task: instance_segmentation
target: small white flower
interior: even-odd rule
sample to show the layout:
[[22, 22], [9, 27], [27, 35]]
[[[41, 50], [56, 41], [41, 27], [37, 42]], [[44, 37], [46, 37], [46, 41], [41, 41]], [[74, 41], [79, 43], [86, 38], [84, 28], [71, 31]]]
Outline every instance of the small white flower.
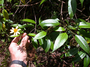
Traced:
[[15, 28], [10, 29], [10, 33], [14, 33], [14, 35], [17, 35], [21, 33], [19, 31], [22, 29], [18, 29], [18, 26]]

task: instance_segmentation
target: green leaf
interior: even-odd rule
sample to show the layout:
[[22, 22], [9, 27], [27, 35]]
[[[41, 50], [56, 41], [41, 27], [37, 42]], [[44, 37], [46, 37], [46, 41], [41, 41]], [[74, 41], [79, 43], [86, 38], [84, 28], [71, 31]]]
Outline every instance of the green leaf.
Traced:
[[3, 12], [3, 16], [5, 19], [9, 19], [9, 16], [7, 10], [3, 9], [2, 14]]
[[40, 46], [42, 46], [44, 44], [44, 40], [42, 39], [37, 40], [39, 41]]
[[36, 24], [36, 22], [34, 20], [30, 19], [23, 19], [22, 21], [26, 22], [30, 22], [31, 23]]
[[50, 39], [39, 39], [39, 43], [41, 47], [42, 46], [46, 53], [47, 52], [48, 52], [51, 46], [52, 42]]
[[4, 1], [4, 0], [0, 0], [0, 5], [1, 3], [3, 7]]
[[62, 27], [59, 27], [59, 28], [54, 31], [64, 31], [66, 30]]
[[82, 7], [83, 5], [84, 0], [80, 0], [81, 4]]
[[21, 1], [24, 5], [26, 3], [25, 0], [21, 0]]
[[45, 52], [48, 52], [51, 46], [51, 42], [48, 38], [47, 40], [47, 43], [45, 48]]
[[11, 3], [12, 0], [8, 0], [6, 1]]
[[38, 43], [36, 39], [32, 38], [31, 40], [34, 47], [35, 48], [39, 47], [38, 46]]
[[90, 38], [90, 32], [87, 32], [87, 30], [81, 29], [79, 31], [82, 36], [85, 37]]
[[46, 26], [56, 26], [60, 25], [59, 20], [60, 19], [48, 19], [43, 21], [39, 24], [39, 25], [43, 27]]
[[82, 28], [90, 28], [90, 23], [86, 22], [80, 22], [79, 27]]
[[76, 28], [70, 25], [69, 24], [68, 28], [74, 30], [76, 30]]
[[76, 12], [77, 5], [76, 0], [68, 0], [68, 12], [71, 19], [72, 19], [74, 15]]
[[88, 66], [90, 62], [90, 58], [87, 54], [86, 57], [84, 59], [84, 67], [88, 67]]
[[20, 35], [11, 35], [10, 37], [15, 38], [13, 37], [18, 37]]
[[40, 39], [46, 36], [47, 33], [44, 31], [43, 31], [39, 33], [33, 38], [36, 39]]
[[0, 21], [0, 32], [2, 29], [2, 23]]
[[21, 24], [12, 24], [11, 26], [16, 27], [17, 25], [20, 29], [22, 26]]
[[27, 34], [30, 36], [35, 36], [37, 34], [31, 33]]
[[81, 51], [79, 52], [78, 52], [73, 60], [75, 61], [73, 62], [81, 61], [79, 60], [83, 59], [86, 55], [87, 54]]
[[51, 43], [51, 48], [50, 46], [51, 50], [53, 50], [54, 45], [52, 40]]
[[78, 48], [72, 48], [74, 49], [70, 49], [68, 53], [65, 53], [66, 56], [65, 57], [71, 56], [76, 54], [77, 52], [78, 54]]
[[40, 6], [41, 5], [46, 1], [48, 0], [43, 0], [40, 2]]
[[54, 51], [63, 45], [64, 45], [64, 44], [68, 38], [68, 35], [66, 33], [63, 33], [59, 34], [59, 35], [56, 39], [54, 45], [53, 51]]
[[75, 35], [75, 39], [82, 49], [89, 54], [89, 46], [86, 41], [83, 37], [79, 35]]

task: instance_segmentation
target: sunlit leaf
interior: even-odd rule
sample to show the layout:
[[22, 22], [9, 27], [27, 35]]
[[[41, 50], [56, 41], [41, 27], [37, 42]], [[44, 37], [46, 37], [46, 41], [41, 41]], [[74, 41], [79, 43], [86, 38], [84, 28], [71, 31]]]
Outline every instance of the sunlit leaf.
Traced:
[[82, 59], [86, 56], [86, 53], [85, 53], [81, 51], [79, 52], [75, 55], [74, 62], [80, 61]]
[[3, 13], [4, 18], [9, 19], [9, 16], [7, 10], [3, 9], [2, 13]]
[[20, 35], [11, 35], [10, 37], [15, 38], [13, 37], [18, 37]]
[[83, 5], [84, 0], [80, 0], [81, 4], [82, 7]]
[[68, 28], [72, 30], [76, 30], [76, 28], [70, 25], [68, 25]]
[[88, 67], [88, 66], [90, 62], [90, 58], [87, 54], [86, 57], [84, 59], [84, 67]]
[[0, 0], [0, 3], [3, 7], [4, 1], [4, 0]]
[[51, 42], [51, 50], [53, 50], [54, 45], [52, 40]]
[[37, 34], [31, 33], [27, 34], [30, 36], [35, 36]]
[[53, 51], [54, 51], [63, 45], [64, 45], [64, 44], [68, 38], [68, 35], [66, 33], [63, 33], [59, 34], [59, 35], [56, 39], [54, 45]]
[[86, 41], [83, 37], [79, 35], [75, 35], [75, 39], [82, 49], [89, 54], [89, 46]]
[[54, 31], [64, 31], [66, 30], [62, 27], [59, 27], [59, 28]]
[[30, 19], [23, 19], [22, 21], [26, 22], [30, 22], [31, 23], [36, 24], [36, 22], [34, 20]]
[[47, 19], [43, 21], [40, 23], [41, 28], [42, 27], [47, 26], [56, 26], [60, 25], [59, 20], [60, 19]]
[[48, 52], [51, 46], [51, 42], [48, 38], [47, 41], [46, 39], [47, 43], [45, 47], [45, 52]]
[[47, 0], [43, 0], [40, 2], [40, 6], [41, 5]]
[[39, 47], [38, 46], [38, 41], [36, 39], [32, 38], [31, 40], [34, 47], [35, 48]]
[[17, 25], [20, 29], [22, 26], [21, 24], [12, 24], [11, 26], [16, 27]]
[[90, 23], [86, 22], [80, 22], [79, 27], [82, 28], [90, 28]]
[[47, 33], [44, 31], [43, 31], [39, 33], [33, 38], [36, 39], [40, 39], [46, 36]]
[[44, 44], [44, 40], [42, 39], [37, 40], [39, 41], [40, 46], [42, 46]]
[[74, 18], [73, 17], [76, 12], [77, 5], [76, 0], [68, 0], [68, 11], [70, 18]]

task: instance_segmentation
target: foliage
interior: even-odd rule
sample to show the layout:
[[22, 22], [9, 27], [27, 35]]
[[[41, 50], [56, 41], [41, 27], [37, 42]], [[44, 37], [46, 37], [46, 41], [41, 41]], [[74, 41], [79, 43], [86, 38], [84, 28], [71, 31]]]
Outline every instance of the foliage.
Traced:
[[[4, 39], [5, 35], [8, 42], [8, 40], [7, 38], [9, 38], [11, 42], [12, 37], [9, 31], [12, 27], [14, 27], [18, 26], [20, 30], [21, 28], [20, 34], [21, 32], [20, 36], [22, 33], [26, 32], [30, 38], [31, 42], [35, 49], [36, 49], [41, 46], [44, 49], [45, 53], [51, 52], [52, 53], [58, 50], [58, 49], [62, 49], [61, 51], [65, 52], [64, 56], [67, 57], [75, 56], [72, 61], [72, 63], [75, 62], [82, 62], [79, 60], [83, 60], [83, 65], [84, 67], [88, 67], [90, 63], [90, 46], [89, 48], [90, 42], [90, 25], [89, 20], [84, 20], [90, 17], [89, 16], [90, 15], [88, 11], [88, 15], [89, 14], [86, 18], [86, 16], [81, 13], [83, 12], [84, 14], [84, 7], [87, 8], [86, 6], [88, 2], [89, 2], [90, 4], [89, 0], [88, 1], [80, 0], [79, 1], [75, 0], [70, 0], [66, 1], [62, 0], [58, 1], [48, 0], [43, 0], [39, 1], [33, 0], [35, 1], [29, 0], [30, 1], [24, 0], [19, 1], [17, 0], [6, 0], [6, 2], [13, 5], [11, 8], [12, 10], [8, 10], [8, 8], [6, 8], [4, 0], [1, 0], [0, 2], [1, 6], [0, 7], [1, 11], [0, 16], [0, 32], [2, 39]], [[64, 7], [62, 7], [63, 5], [63, 3], [68, 4], [68, 6], [64, 5]], [[65, 12], [63, 8], [67, 8], [65, 10]], [[83, 19], [82, 15], [85, 16]], [[74, 43], [71, 42], [73, 39]], [[14, 10], [12, 9], [16, 10], [17, 11], [12, 11]], [[30, 10], [28, 9], [29, 6]], [[66, 12], [66, 14], [63, 13]], [[80, 18], [77, 17], [81, 16], [80, 17]], [[16, 36], [12, 36], [15, 37], [17, 37]], [[80, 12], [77, 11], [79, 10]], [[80, 13], [81, 15], [78, 14]], [[26, 6], [27, 8], [25, 8]], [[79, 4], [80, 3], [82, 4]], [[22, 7], [24, 8], [21, 8]], [[31, 7], [33, 8], [30, 8]], [[80, 11], [81, 10], [83, 11]]]

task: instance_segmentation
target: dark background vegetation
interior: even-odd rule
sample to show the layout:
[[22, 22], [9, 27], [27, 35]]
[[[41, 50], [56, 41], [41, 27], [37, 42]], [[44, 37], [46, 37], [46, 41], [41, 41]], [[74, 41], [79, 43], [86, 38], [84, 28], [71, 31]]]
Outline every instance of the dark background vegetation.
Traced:
[[[61, 26], [66, 27], [67, 23], [66, 25], [66, 20], [69, 21], [69, 22], [73, 27], [75, 23], [76, 24], [74, 20], [72, 19], [70, 19], [68, 12], [68, 0], [47, 0], [40, 5], [41, 1], [42, 0], [26, 0], [26, 4], [21, 3], [21, 1], [19, 0], [12, 0], [11, 3], [6, 0], [5, 0], [4, 4], [4, 8], [9, 12], [7, 13], [11, 13], [13, 14], [9, 16], [9, 19], [13, 21], [15, 25], [17, 23], [21, 24], [25, 24], [21, 22], [22, 19], [26, 19], [27, 18], [35, 20], [35, 21], [38, 26], [39, 22], [39, 18], [41, 18], [43, 20], [51, 18], [53, 19], [58, 18], [60, 20]], [[76, 56], [65, 57], [65, 54], [69, 49], [65, 47], [64, 48], [60, 47], [62, 48], [56, 50], [56, 51], [52, 53], [48, 52], [46, 54], [42, 47], [38, 47], [36, 50], [33, 46], [33, 44], [30, 44], [28, 48], [28, 67], [83, 67], [83, 63], [81, 59], [79, 62], [72, 62], [74, 57]], [[10, 25], [10, 23], [6, 23], [6, 28], [7, 28], [5, 33], [0, 33], [0, 56], [1, 60], [3, 58], [1, 65], [0, 63], [1, 67], [8, 67], [8, 66], [10, 62], [10, 55], [8, 49], [10, 43], [13, 38], [10, 38], [9, 36], [10, 32], [10, 28], [12, 28], [8, 25]], [[85, 0], [82, 7], [81, 8], [81, 4], [79, 0], [75, 0], [77, 1], [77, 8], [74, 18], [76, 19], [80, 18], [88, 22], [90, 22], [90, 0]], [[67, 43], [70, 44], [72, 43], [72, 45], [70, 45], [72, 48], [75, 47], [76, 42], [74, 37], [73, 35], [69, 33], [67, 34], [70, 34]], [[33, 28], [33, 26], [30, 30], [30, 28], [26, 28], [25, 32], [29, 33]], [[2, 8], [0, 8], [0, 12], [2, 13]], [[32, 31], [32, 33], [36, 33], [36, 31]], [[75, 33], [76, 33], [76, 31], [72, 31]], [[0, 19], [2, 18], [1, 16]], [[56, 35], [55, 33], [54, 35]], [[82, 50], [81, 48], [80, 50]]]

